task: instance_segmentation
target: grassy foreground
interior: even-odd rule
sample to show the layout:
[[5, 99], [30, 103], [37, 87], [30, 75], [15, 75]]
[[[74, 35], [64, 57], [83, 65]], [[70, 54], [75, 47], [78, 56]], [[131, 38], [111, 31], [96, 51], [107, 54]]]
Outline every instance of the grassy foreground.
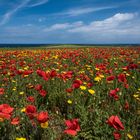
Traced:
[[119, 139], [126, 140], [132, 139], [136, 140], [140, 140], [140, 60], [140, 48], [117, 48], [65, 48], [57, 49], [59, 48], [51, 49], [21, 49], [17, 50], [11, 49], [0, 49], [0, 140], [114, 140], [112, 139], [119, 140]]

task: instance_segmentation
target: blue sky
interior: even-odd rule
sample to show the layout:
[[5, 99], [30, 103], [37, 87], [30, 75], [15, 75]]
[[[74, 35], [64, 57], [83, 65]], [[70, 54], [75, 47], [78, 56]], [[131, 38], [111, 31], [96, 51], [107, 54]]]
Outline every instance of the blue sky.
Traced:
[[99, 44], [110, 43], [140, 43], [140, 0], [0, 0], [0, 43], [87, 43], [95, 43]]

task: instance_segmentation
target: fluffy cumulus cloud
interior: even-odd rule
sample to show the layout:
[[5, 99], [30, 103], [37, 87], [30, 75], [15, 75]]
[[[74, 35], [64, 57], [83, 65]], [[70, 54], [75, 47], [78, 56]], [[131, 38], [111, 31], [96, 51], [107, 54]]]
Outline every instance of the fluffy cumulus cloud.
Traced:
[[[61, 34], [63, 36], [65, 33], [65, 39], [68, 38], [73, 38], [73, 40], [75, 40], [73, 36], [75, 36], [75, 38], [79, 39], [79, 44], [80, 42], [80, 41], [84, 43], [111, 43], [109, 42], [116, 43], [122, 43], [120, 42], [128, 43], [132, 42], [132, 43], [140, 41], [140, 20], [136, 17], [138, 17], [138, 14], [136, 13], [117, 13], [111, 17], [108, 18], [100, 21], [93, 21], [88, 24], [83, 23], [82, 21], [71, 23], [69, 23], [55, 24], [51, 26], [44, 29], [44, 32], [48, 32], [48, 34], [52, 34], [53, 32]], [[56, 37], [59, 38], [59, 37], [60, 36]]]
[[126, 43], [130, 41], [135, 40], [134, 42], [139, 42], [140, 38], [140, 21], [136, 19], [138, 15], [135, 13], [118, 13], [113, 16], [104, 20], [100, 21], [94, 21], [87, 25], [86, 24], [80, 27], [71, 29], [69, 30], [68, 31], [72, 33], [78, 33], [83, 34], [94, 40], [94, 39], [99, 42], [99, 41], [110, 42], [118, 42], [118, 43], [122, 42], [126, 42]]
[[83, 21], [78, 21], [69, 23], [69, 22], [60, 23], [56, 23], [46, 27], [45, 25], [41, 26], [40, 26], [29, 24], [21, 26], [10, 27], [2, 28], [1, 33], [3, 29], [3, 34], [0, 35], [1, 42], [7, 42], [7, 37], [9, 42], [12, 41], [19, 40], [17, 41], [25, 43], [25, 39], [27, 43], [31, 43], [32, 40], [34, 40], [34, 43], [101, 43], [99, 44], [108, 43], [140, 43], [140, 24], [139, 15], [136, 13], [116, 13], [115, 15], [99, 21], [92, 21], [88, 24]]
[[132, 22], [132, 20], [138, 15], [135, 13], [118, 13], [113, 16], [109, 18], [105, 19], [101, 21], [94, 21], [87, 25], [84, 25], [80, 27], [71, 29], [70, 28], [69, 32], [85, 32], [100, 31], [98, 30], [102, 31], [106, 31], [107, 32], [113, 29], [117, 29], [120, 28], [126, 24], [126, 27], [128, 23]]

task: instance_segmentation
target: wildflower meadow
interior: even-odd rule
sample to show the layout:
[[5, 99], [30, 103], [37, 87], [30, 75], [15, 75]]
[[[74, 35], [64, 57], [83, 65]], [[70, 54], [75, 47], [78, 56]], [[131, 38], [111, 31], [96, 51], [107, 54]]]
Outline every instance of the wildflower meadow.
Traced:
[[41, 48], [6, 49], [2, 48], [0, 50], [0, 140], [140, 140], [140, 47], [92, 47], [88, 48], [52, 48], [54, 49]]

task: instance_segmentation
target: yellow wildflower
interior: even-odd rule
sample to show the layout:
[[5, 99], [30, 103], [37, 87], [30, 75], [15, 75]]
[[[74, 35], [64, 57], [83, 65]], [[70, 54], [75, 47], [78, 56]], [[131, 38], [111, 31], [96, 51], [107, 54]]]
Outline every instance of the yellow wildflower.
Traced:
[[126, 73], [126, 76], [130, 76], [130, 74], [128, 73]]
[[129, 139], [133, 139], [133, 136], [132, 135], [128, 133], [127, 136]]
[[81, 91], [82, 90], [86, 90], [86, 86], [80, 86]]
[[4, 119], [0, 117], [0, 122], [3, 122], [4, 120]]
[[140, 101], [140, 98], [135, 98], [139, 101]]
[[52, 56], [52, 58], [57, 59], [58, 59], [58, 55], [54, 56]]
[[44, 122], [46, 123], [41, 123], [41, 127], [44, 128], [48, 128], [48, 121]]
[[93, 95], [95, 92], [94, 90], [90, 89], [89, 88], [88, 92]]
[[50, 71], [51, 70], [46, 70], [46, 73], [49, 73]]
[[28, 77], [30, 75], [24, 75], [24, 77]]
[[11, 90], [16, 91], [16, 87], [15, 87]]
[[25, 140], [27, 139], [22, 137], [20, 138], [16, 138], [16, 140]]
[[99, 76], [100, 78], [104, 78], [104, 75], [100, 74]]
[[92, 76], [93, 76], [93, 73], [89, 74]]
[[23, 91], [18, 93], [21, 95], [25, 94], [24, 93]]
[[138, 94], [134, 94], [133, 97], [138, 98], [140, 96]]
[[57, 71], [59, 71], [59, 69], [54, 69]]
[[72, 104], [72, 100], [69, 99], [67, 102], [68, 104]]
[[22, 108], [21, 111], [21, 112], [25, 112], [26, 110], [26, 108]]
[[5, 95], [6, 98], [9, 98], [7, 97], [9, 96]]
[[99, 71], [100, 69], [99, 68], [95, 68], [95, 70]]
[[12, 73], [8, 72], [7, 75], [10, 75]]
[[83, 82], [84, 85], [88, 84], [86, 83], [88, 82]]
[[94, 81], [98, 82], [101, 81], [101, 77], [98, 76], [94, 78]]
[[83, 70], [78, 72], [81, 74], [86, 72]]
[[32, 88], [33, 88], [33, 86], [30, 82], [27, 86], [29, 89]]
[[24, 66], [24, 70], [28, 70], [29, 68], [29, 66], [26, 66], [25, 68]]
[[89, 65], [84, 65], [87, 67], [91, 68], [93, 66]]

